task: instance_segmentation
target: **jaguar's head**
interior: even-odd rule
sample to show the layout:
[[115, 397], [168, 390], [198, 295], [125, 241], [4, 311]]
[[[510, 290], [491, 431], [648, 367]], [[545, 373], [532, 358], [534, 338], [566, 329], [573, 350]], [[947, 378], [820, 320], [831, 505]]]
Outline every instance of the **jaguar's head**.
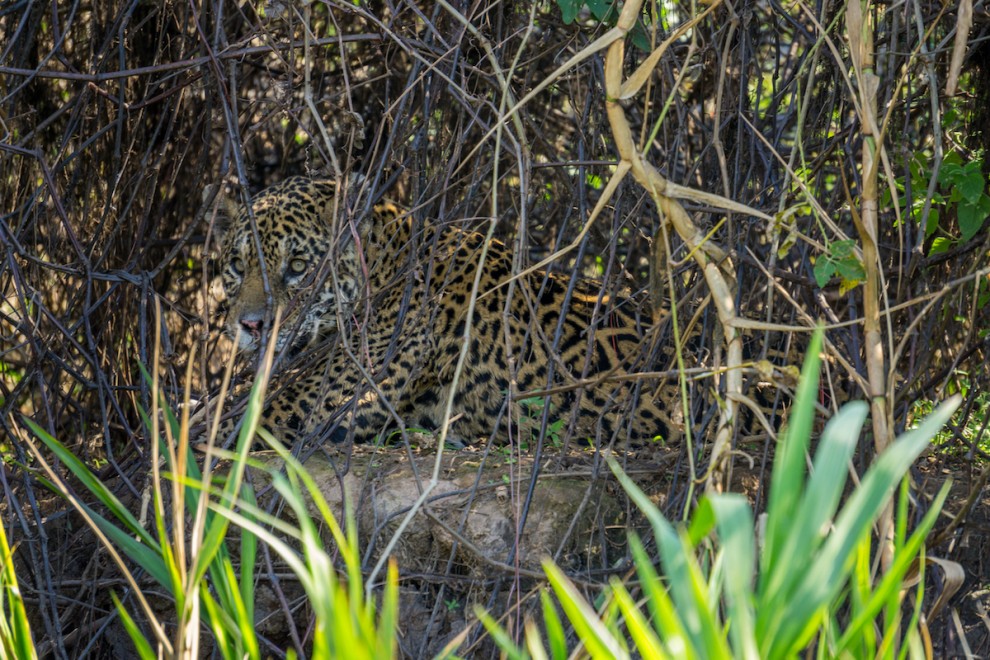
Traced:
[[227, 332], [232, 336], [239, 336], [239, 350], [257, 351], [277, 313], [281, 317], [275, 351], [290, 347], [302, 347], [337, 328], [338, 313], [346, 317], [359, 291], [359, 271], [355, 243], [346, 225], [338, 236], [334, 229], [335, 197], [336, 186], [333, 182], [293, 176], [266, 189], [253, 199], [250, 211], [242, 207], [217, 227], [220, 237], [220, 268], [223, 286], [228, 300]]

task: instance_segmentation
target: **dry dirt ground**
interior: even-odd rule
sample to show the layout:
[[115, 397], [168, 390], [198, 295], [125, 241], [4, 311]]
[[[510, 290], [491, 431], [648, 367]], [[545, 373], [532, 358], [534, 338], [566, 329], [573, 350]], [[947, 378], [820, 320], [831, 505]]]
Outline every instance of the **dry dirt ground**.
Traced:
[[[430, 657], [463, 630], [475, 605], [535, 615], [540, 562], [550, 556], [582, 585], [593, 586], [630, 573], [625, 541], [630, 528], [644, 536], [646, 526], [603, 463], [591, 451], [573, 450], [566, 453], [550, 451], [535, 479], [533, 457], [484, 456], [480, 451], [446, 451], [441, 461], [435, 487], [390, 550], [402, 569], [402, 650], [410, 657]], [[306, 464], [330, 504], [340, 510], [346, 505], [356, 509], [366, 565], [371, 566], [390, 542], [424, 487], [429, 484], [436, 462], [431, 449], [421, 453], [360, 448], [347, 455], [311, 457]], [[947, 535], [945, 542], [929, 551], [932, 556], [960, 563], [966, 572], [966, 583], [928, 624], [936, 657], [990, 656], [990, 564], [990, 496], [983, 487], [969, 510], [966, 522]], [[666, 509], [672, 493], [684, 490], [684, 467], [677, 463], [678, 454], [659, 452], [621, 457], [625, 468], [662, 510]], [[920, 462], [914, 474], [921, 499], [933, 497], [949, 475], [953, 477], [952, 494], [934, 534], [945, 531], [977, 486], [980, 474], [950, 473], [944, 456], [930, 455]], [[745, 493], [755, 502], [761, 495], [761, 471], [740, 464], [733, 471], [732, 490]], [[943, 592], [943, 573], [936, 562], [928, 568], [929, 595]], [[533, 489], [524, 525], [519, 523], [530, 485]]]
[[[433, 489], [397, 539], [397, 529], [431, 480], [436, 463], [434, 449], [356, 447], [349, 452], [322, 451], [306, 460], [306, 466], [334, 511], [355, 510], [366, 576], [388, 545], [400, 568], [400, 645], [404, 657], [432, 657], [473, 622], [475, 605], [514, 617], [537, 614], [541, 560], [551, 556], [592, 599], [609, 576], [627, 577], [632, 574], [626, 551], [627, 532], [632, 528], [648, 538], [643, 521], [603, 462], [591, 450], [548, 451], [535, 478], [533, 456], [465, 450], [444, 452]], [[946, 529], [976, 487], [978, 491], [966, 519], [930, 555], [960, 563], [966, 571], [966, 584], [928, 624], [936, 657], [990, 657], [990, 515], [990, 496], [977, 471], [932, 453], [915, 467], [915, 482], [922, 502], [934, 495], [950, 475], [953, 479], [952, 493], [935, 533]], [[111, 563], [86, 527], [55, 498], [41, 505], [52, 510], [46, 530], [49, 547], [64, 548], [63, 586], [53, 585], [60, 597], [78, 595], [80, 604], [65, 624], [78, 627], [77, 641], [102, 635], [88, 657], [132, 658], [134, 647], [118, 624], [107, 621], [110, 588], [122, 588]], [[303, 591], [291, 573], [276, 560], [268, 564], [262, 555], [257, 583], [258, 632], [279, 649], [291, 646], [293, 625], [297, 638], [305, 638], [308, 619]], [[679, 511], [673, 494], [686, 491], [686, 467], [677, 461], [681, 453], [658, 450], [645, 455], [620, 456], [625, 468], [662, 510]], [[745, 493], [754, 502], [763, 497], [761, 468], [739, 461], [733, 472], [732, 490]], [[272, 493], [266, 471], [251, 473], [262, 506], [289, 518], [289, 513]], [[469, 631], [460, 648], [462, 657], [496, 657], [476, 626]], [[939, 566], [928, 569], [927, 584], [930, 594], [940, 594], [944, 586]], [[165, 596], [155, 600], [165, 621], [175, 609]], [[254, 456], [278, 469], [279, 458], [262, 451]], [[84, 599], [96, 606], [87, 615]]]

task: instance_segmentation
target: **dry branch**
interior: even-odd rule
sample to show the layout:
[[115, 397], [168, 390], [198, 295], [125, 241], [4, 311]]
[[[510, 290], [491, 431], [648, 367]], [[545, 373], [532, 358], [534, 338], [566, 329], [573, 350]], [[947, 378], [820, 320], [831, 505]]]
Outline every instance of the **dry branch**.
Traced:
[[[646, 80], [642, 75], [635, 81], [624, 83], [621, 76], [626, 42], [618, 38], [610, 45], [605, 64], [606, 106], [614, 139], [621, 158], [615, 177], [620, 178], [628, 169], [652, 197], [661, 213], [662, 221], [669, 222], [688, 247], [690, 253], [704, 274], [721, 323], [727, 348], [725, 383], [725, 405], [720, 411], [719, 422], [711, 452], [710, 466], [706, 479], [706, 490], [718, 490], [722, 488], [733, 426], [739, 411], [739, 401], [742, 396], [742, 340], [735, 326], [736, 316], [734, 297], [730, 284], [736, 277], [733, 265], [723, 250], [707, 239], [704, 231], [694, 223], [674, 195], [683, 189], [672, 187], [655, 167], [646, 160], [633, 140], [631, 128], [619, 100], [623, 94], [629, 95]], [[633, 28], [639, 16], [641, 2], [634, 0], [625, 4], [617, 22], [617, 28], [625, 35]], [[653, 241], [665, 243], [661, 233]]]

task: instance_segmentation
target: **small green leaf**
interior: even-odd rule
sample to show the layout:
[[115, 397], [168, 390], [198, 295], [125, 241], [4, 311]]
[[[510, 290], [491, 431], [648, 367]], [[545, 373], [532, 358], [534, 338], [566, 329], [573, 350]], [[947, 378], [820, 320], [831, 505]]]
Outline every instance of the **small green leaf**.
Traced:
[[934, 208], [930, 209], [926, 225], [925, 232], [926, 238], [930, 237], [935, 232], [938, 227], [940, 215], [938, 209]]
[[946, 252], [953, 245], [953, 241], [945, 237], [936, 237], [933, 241], [928, 253], [929, 257], [930, 256]]
[[578, 13], [585, 4], [582, 0], [557, 0], [557, 3], [561, 10], [562, 19], [566, 25], [573, 23], [576, 18]]
[[962, 240], [967, 241], [973, 238], [980, 230], [987, 217], [990, 216], [990, 197], [985, 195], [981, 195], [976, 203], [964, 202], [959, 204], [958, 209], [958, 217]]
[[942, 167], [940, 168], [938, 177], [941, 184], [946, 185], [956, 185], [960, 179], [964, 177], [965, 173], [962, 167], [958, 163], [944, 161]]
[[605, 0], [588, 0], [586, 3], [592, 15], [599, 21], [604, 21], [607, 15], [612, 8], [612, 3]]
[[836, 271], [835, 265], [827, 258], [823, 256], [816, 260], [813, 271], [817, 285], [821, 288], [827, 284]]
[[986, 188], [986, 180], [982, 172], [977, 169], [976, 171], [968, 172], [958, 181], [957, 186], [967, 202], [976, 203], [984, 196], [984, 192]]
[[838, 272], [843, 279], [854, 282], [862, 281], [865, 277], [865, 269], [859, 260], [852, 256], [835, 261], [835, 265]]

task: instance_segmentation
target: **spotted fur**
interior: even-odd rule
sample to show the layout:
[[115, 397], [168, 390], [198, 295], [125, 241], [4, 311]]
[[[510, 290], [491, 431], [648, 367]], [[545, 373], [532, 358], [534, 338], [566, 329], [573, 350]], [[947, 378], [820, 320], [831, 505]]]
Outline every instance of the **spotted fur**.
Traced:
[[493, 436], [531, 438], [542, 406], [523, 399], [523, 393], [551, 389], [549, 420], [567, 419], [580, 438], [596, 441], [640, 441], [669, 436], [670, 421], [650, 399], [650, 388], [626, 374], [643, 370], [647, 349], [643, 329], [630, 300], [600, 298], [599, 287], [537, 272], [513, 281], [512, 249], [497, 241], [489, 241], [471, 325], [467, 324], [471, 292], [486, 243], [483, 234], [435, 225], [415, 232], [410, 218], [389, 205], [378, 206], [366, 219], [332, 222], [343, 214], [331, 182], [295, 177], [266, 189], [224, 229], [220, 261], [223, 284], [229, 300], [228, 329], [245, 351], [258, 349], [277, 308], [283, 316], [275, 347], [297, 355], [300, 366], [285, 374], [264, 411], [262, 425], [291, 443], [302, 435], [368, 441], [390, 428], [439, 428], [452, 393], [462, 346], [469, 345], [453, 398], [451, 436], [470, 442]]

